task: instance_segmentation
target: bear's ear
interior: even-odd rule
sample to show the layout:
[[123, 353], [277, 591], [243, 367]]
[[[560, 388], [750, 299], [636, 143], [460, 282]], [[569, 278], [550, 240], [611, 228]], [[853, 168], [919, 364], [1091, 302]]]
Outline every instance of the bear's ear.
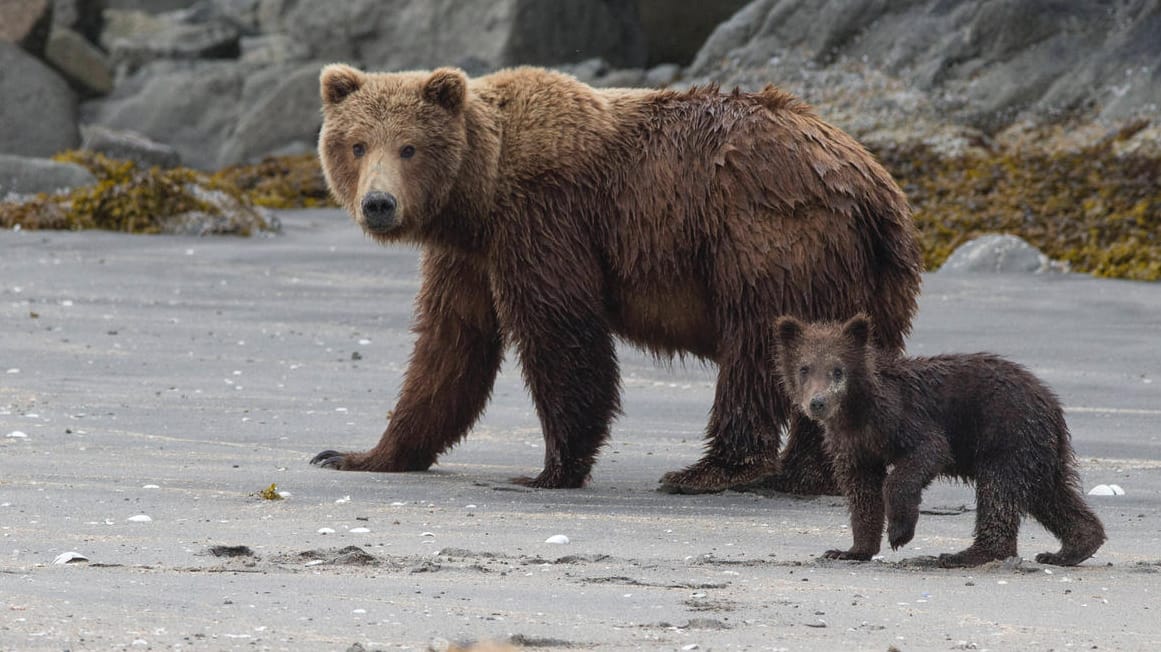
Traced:
[[361, 71], [344, 64], [332, 64], [324, 67], [320, 76], [320, 88], [322, 100], [325, 106], [339, 103], [347, 97], [361, 88], [365, 80], [365, 75]]
[[434, 71], [424, 85], [422, 90], [423, 98], [427, 101], [434, 103], [451, 112], [458, 112], [462, 107], [466, 98], [467, 86], [467, 77], [463, 71], [453, 68], [439, 68]]
[[842, 331], [844, 337], [856, 345], [861, 348], [866, 346], [870, 338], [871, 325], [869, 317], [865, 314], [859, 313], [844, 324]]
[[791, 316], [782, 316], [775, 322], [775, 331], [779, 342], [783, 349], [788, 349], [793, 347], [800, 339], [803, 333], [803, 325], [795, 318]]

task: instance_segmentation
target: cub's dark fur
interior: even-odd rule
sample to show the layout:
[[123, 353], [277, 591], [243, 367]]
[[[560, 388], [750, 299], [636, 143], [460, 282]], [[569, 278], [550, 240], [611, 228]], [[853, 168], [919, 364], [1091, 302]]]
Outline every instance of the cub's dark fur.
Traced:
[[895, 550], [913, 539], [922, 491], [938, 474], [976, 482], [977, 510], [974, 543], [963, 551], [939, 556], [944, 567], [972, 566], [1016, 555], [1020, 517], [1030, 514], [1062, 542], [1060, 551], [1037, 554], [1039, 563], [1073, 566], [1092, 556], [1106, 538], [1102, 524], [1086, 504], [1079, 490], [1073, 450], [1060, 403], [1054, 393], [1023, 367], [989, 353], [909, 358], [881, 351], [871, 344], [869, 318], [860, 314], [844, 324], [804, 324], [789, 316], [776, 320], [777, 360], [788, 398], [825, 429], [824, 444], [833, 457], [837, 480], [849, 501], [854, 545], [848, 550], [827, 550], [827, 558], [867, 560], [879, 551], [885, 514], [889, 544]]

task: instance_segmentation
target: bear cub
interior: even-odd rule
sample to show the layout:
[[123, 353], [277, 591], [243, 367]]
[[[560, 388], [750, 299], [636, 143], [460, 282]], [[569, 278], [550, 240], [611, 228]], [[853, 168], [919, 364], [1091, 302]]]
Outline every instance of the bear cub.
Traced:
[[940, 567], [970, 567], [1016, 555], [1020, 517], [1029, 513], [1062, 542], [1060, 551], [1037, 554], [1037, 563], [1071, 566], [1090, 558], [1106, 539], [1103, 526], [1081, 496], [1072, 446], [1060, 403], [1053, 392], [1022, 366], [987, 353], [912, 358], [885, 352], [871, 344], [871, 322], [864, 314], [843, 323], [803, 323], [790, 316], [776, 320], [776, 359], [788, 398], [824, 428], [824, 445], [833, 456], [837, 481], [848, 499], [854, 543], [849, 550], [828, 550], [824, 556], [831, 559], [868, 560], [879, 551], [885, 517], [889, 544], [895, 550], [913, 540], [922, 491], [938, 475], [976, 482], [977, 513], [973, 544], [961, 552], [939, 555]]

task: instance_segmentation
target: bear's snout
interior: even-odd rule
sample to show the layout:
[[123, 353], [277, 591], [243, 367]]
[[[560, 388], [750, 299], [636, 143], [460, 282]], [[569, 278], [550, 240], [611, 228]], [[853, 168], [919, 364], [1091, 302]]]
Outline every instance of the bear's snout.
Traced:
[[808, 407], [812, 417], [817, 418], [822, 418], [826, 416], [827, 406], [827, 400], [825, 396], [821, 395], [816, 395], [810, 399]]
[[388, 232], [395, 226], [397, 201], [392, 194], [382, 191], [373, 191], [366, 194], [362, 200], [361, 207], [365, 227], [369, 230], [376, 232]]

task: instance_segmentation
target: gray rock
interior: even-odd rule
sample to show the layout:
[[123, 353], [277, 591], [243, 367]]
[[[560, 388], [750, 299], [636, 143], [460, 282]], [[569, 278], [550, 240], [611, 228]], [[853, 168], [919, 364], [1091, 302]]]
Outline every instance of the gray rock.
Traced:
[[0, 202], [11, 195], [34, 195], [40, 193], [52, 194], [69, 191], [74, 188], [95, 184], [97, 179], [85, 168], [77, 164], [57, 162], [47, 159], [7, 155], [0, 154]]
[[603, 76], [596, 78], [591, 82], [594, 86], [606, 88], [637, 88], [647, 85], [646, 76], [646, 71], [642, 69], [621, 69], [609, 71]]
[[644, 81], [646, 86], [654, 88], [664, 88], [669, 86], [681, 78], [682, 71], [682, 67], [676, 64], [668, 63], [655, 66], [646, 71]]
[[285, 34], [277, 33], [252, 36], [243, 36], [240, 40], [240, 60], [244, 62], [261, 64], [282, 63], [305, 60], [309, 59], [310, 51], [306, 45], [293, 39]]
[[955, 3], [938, 0], [757, 0], [714, 30], [689, 70], [692, 76], [711, 76], [730, 68], [761, 68], [772, 81], [799, 74], [794, 57], [785, 57], [786, 66], [779, 66], [780, 54], [804, 53], [815, 66], [840, 68], [852, 60], [870, 64], [938, 97], [951, 116], [992, 132], [1023, 116], [1051, 118], [1090, 110], [1111, 121], [1142, 113], [1155, 115], [1161, 96], [1161, 5], [1157, 0], [1116, 3], [1089, 3], [1060, 0], [989, 0]]
[[139, 11], [121, 11], [111, 10], [105, 12], [106, 25], [101, 37], [101, 43], [109, 52], [113, 64], [121, 74], [130, 74], [150, 62], [162, 59], [191, 60], [200, 59], [238, 58], [240, 52], [240, 30], [223, 16], [178, 11], [155, 15]]
[[173, 147], [154, 141], [137, 132], [116, 130], [96, 125], [83, 125], [81, 128], [83, 149], [100, 153], [110, 158], [134, 161], [139, 167], [148, 168], [155, 166], [166, 169], [177, 167], [181, 164], [180, 154]]
[[12, 43], [0, 42], [0, 126], [0, 152], [25, 156], [49, 156], [76, 146], [79, 141], [77, 125], [77, 99], [67, 83], [54, 71]]
[[314, 60], [355, 62], [374, 70], [392, 70], [426, 68], [451, 64], [468, 57], [485, 61], [496, 67], [523, 64], [549, 65], [600, 57], [619, 67], [636, 67], [645, 64], [646, 47], [635, 3], [582, 0], [429, 0], [421, 3], [407, 0], [353, 0], [341, 3], [275, 3], [284, 13], [271, 9], [276, 27], [270, 27], [270, 18], [263, 20], [268, 30], [286, 32], [297, 42], [308, 44]]
[[80, 34], [68, 28], [58, 26], [53, 28], [45, 49], [45, 60], [58, 70], [71, 84], [75, 90], [86, 96], [109, 94], [113, 87], [113, 78], [108, 58], [103, 52]]
[[242, 112], [234, 126], [232, 135], [223, 143], [216, 162], [219, 167], [252, 161], [292, 143], [304, 141], [315, 142], [321, 125], [318, 94], [320, 65], [316, 63], [304, 65], [289, 71], [279, 71], [274, 86], [243, 94], [254, 99], [242, 104]]
[[186, 190], [210, 207], [209, 211], [195, 211], [160, 217], [160, 232], [169, 234], [202, 236], [213, 235], [251, 235], [261, 232], [269, 232], [278, 233], [281, 229], [281, 222], [273, 212], [262, 207], [250, 206], [221, 191], [208, 189], [196, 184], [186, 185]]
[[1017, 236], [1002, 234], [990, 234], [972, 240], [958, 247], [939, 269], [939, 273], [953, 274], [976, 273], [1041, 273], [1050, 269], [1049, 258]]
[[136, 131], [150, 139], [175, 147], [185, 164], [202, 169], [213, 169], [217, 164], [219, 151], [225, 138], [232, 133], [241, 109], [243, 90], [247, 76], [253, 73], [255, 67], [231, 62], [189, 62], [159, 61], [148, 65], [118, 86], [110, 97], [85, 103], [83, 107], [84, 122], [123, 131]]
[[320, 124], [318, 89], [319, 62], [264, 66], [235, 62], [161, 62], [148, 65], [123, 84], [109, 98], [85, 103], [84, 122], [122, 131], [136, 131], [148, 138], [175, 147], [185, 165], [209, 171], [254, 159], [299, 141], [315, 142]]

